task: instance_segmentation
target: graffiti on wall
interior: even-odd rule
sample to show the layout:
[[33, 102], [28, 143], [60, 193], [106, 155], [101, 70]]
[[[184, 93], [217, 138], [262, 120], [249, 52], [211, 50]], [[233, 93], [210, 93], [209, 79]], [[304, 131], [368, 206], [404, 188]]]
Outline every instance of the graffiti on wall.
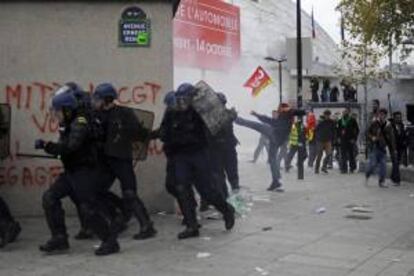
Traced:
[[[12, 131], [11, 152], [10, 156], [0, 164], [0, 186], [6, 185], [10, 186], [21, 185], [25, 187], [40, 186], [46, 186], [51, 184], [62, 171], [61, 163], [57, 160], [37, 160], [28, 162], [28, 158], [20, 158], [15, 155], [20, 151], [20, 145], [25, 144], [33, 144], [34, 140], [45, 135], [57, 133], [58, 129], [58, 122], [52, 118], [48, 108], [53, 92], [61, 85], [56, 82], [48, 82], [34, 81], [36, 82], [7, 84], [3, 88], [3, 92], [0, 101], [10, 105], [13, 113], [11, 127]], [[133, 85], [121, 85], [118, 87], [119, 103], [123, 105], [134, 106], [145, 105], [154, 106], [160, 102], [161, 90], [162, 86], [154, 82], [145, 82]], [[158, 156], [163, 154], [162, 147], [159, 141], [151, 141], [148, 150], [149, 156]], [[33, 130], [29, 136], [25, 133], [19, 133], [15, 126], [18, 124], [24, 124], [24, 128]], [[86, 88], [88, 92], [93, 92], [95, 84], [90, 82]]]

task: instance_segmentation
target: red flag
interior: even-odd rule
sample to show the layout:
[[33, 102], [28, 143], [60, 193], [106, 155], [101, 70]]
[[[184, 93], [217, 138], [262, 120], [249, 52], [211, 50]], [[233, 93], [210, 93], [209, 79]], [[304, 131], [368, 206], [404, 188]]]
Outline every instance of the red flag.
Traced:
[[268, 74], [267, 74], [261, 66], [259, 66], [255, 71], [253, 74], [247, 81], [244, 85], [244, 87], [251, 88], [252, 90], [252, 96], [255, 97], [259, 95], [261, 91], [267, 87], [272, 81]]
[[315, 25], [314, 14], [313, 5], [312, 7], [311, 19], [312, 21], [312, 38], [315, 39], [316, 37], [316, 32]]

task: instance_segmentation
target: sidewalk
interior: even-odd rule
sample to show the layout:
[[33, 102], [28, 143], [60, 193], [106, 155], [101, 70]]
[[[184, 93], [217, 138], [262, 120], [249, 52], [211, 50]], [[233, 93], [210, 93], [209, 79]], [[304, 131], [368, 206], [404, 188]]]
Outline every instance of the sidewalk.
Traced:
[[[247, 157], [242, 155], [240, 161], [241, 185], [250, 188], [253, 201], [252, 210], [245, 219], [239, 219], [233, 232], [225, 233], [222, 221], [203, 220], [202, 238], [183, 241], [177, 241], [176, 234], [181, 230], [180, 221], [175, 215], [153, 215], [159, 234], [155, 239], [142, 242], [134, 241], [131, 237], [138, 229], [134, 222], [121, 237], [121, 254], [100, 258], [93, 256], [93, 247], [98, 241], [77, 242], [71, 239], [71, 249], [68, 254], [56, 256], [43, 256], [37, 249], [38, 244], [44, 241], [48, 236], [43, 218], [28, 218], [20, 220], [24, 228], [20, 240], [0, 252], [0, 275], [10, 276], [35, 275], [68, 275], [130, 276], [175, 275], [179, 276], [202, 275], [225, 276], [276, 275], [297, 276], [301, 275], [330, 276], [346, 275], [351, 276], [363, 276], [378, 275], [391, 276], [414, 275], [414, 187], [404, 182], [402, 187], [379, 190], [374, 179], [365, 187], [363, 174], [343, 175], [336, 172], [326, 175], [315, 176], [306, 170], [305, 181], [297, 181], [294, 168], [283, 180], [286, 190], [284, 194], [265, 192], [271, 180], [267, 165], [263, 160], [257, 164], [246, 163]], [[364, 205], [373, 211], [369, 220], [361, 220], [345, 218], [350, 212], [349, 205]], [[77, 220], [72, 218], [68, 220], [70, 232], [73, 236], [77, 229]], [[210, 253], [209, 257], [197, 258], [197, 253]], [[327, 210], [323, 213], [315, 212], [322, 207]]]

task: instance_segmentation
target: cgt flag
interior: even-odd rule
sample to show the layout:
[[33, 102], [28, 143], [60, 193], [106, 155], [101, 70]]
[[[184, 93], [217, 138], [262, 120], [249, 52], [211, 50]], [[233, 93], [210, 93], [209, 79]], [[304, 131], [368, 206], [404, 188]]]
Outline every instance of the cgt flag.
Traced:
[[244, 85], [244, 87], [251, 88], [252, 90], [252, 96], [255, 97], [259, 95], [261, 91], [267, 87], [268, 85], [272, 83], [272, 81], [268, 74], [267, 74], [261, 66], [260, 65], [249, 79]]

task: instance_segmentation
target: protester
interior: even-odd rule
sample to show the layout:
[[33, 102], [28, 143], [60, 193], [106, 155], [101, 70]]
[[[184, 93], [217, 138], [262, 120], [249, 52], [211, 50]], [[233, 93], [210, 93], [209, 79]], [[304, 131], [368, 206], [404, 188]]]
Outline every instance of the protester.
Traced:
[[315, 136], [316, 118], [313, 112], [308, 112], [306, 119], [306, 137], [308, 144], [309, 151], [308, 166], [309, 168], [313, 168], [314, 162], [316, 158], [316, 150], [317, 152]]
[[338, 137], [340, 142], [341, 162], [341, 173], [345, 174], [349, 172], [353, 173], [357, 167], [356, 162], [355, 149], [355, 145], [357, 141], [359, 133], [359, 127], [357, 121], [351, 117], [349, 107], [343, 111], [342, 117], [338, 123]]
[[319, 80], [317, 78], [313, 77], [310, 81], [310, 87], [312, 95], [312, 102], [319, 102], [319, 97], [318, 93], [319, 89]]
[[387, 120], [387, 110], [383, 108], [379, 110], [378, 119], [372, 122], [368, 130], [368, 145], [370, 150], [369, 157], [369, 162], [366, 171], [366, 183], [378, 167], [379, 182], [378, 183], [380, 188], [385, 188], [389, 187], [385, 184], [386, 170], [386, 156], [387, 146], [390, 150], [391, 157], [396, 154], [395, 137], [393, 133], [392, 126]]
[[323, 173], [328, 173], [327, 167], [332, 154], [332, 142], [334, 138], [335, 128], [335, 122], [331, 118], [331, 110], [325, 110], [322, 117], [322, 120], [318, 122], [315, 130], [315, 134], [317, 146], [317, 155], [315, 169], [315, 173], [317, 174], [319, 173], [320, 165], [323, 153], [325, 153], [325, 157], [323, 161], [322, 169], [321, 169]]
[[326, 78], [323, 82], [323, 85], [321, 93], [321, 101], [323, 102], [327, 102], [329, 101], [330, 87], [330, 81], [327, 79]]
[[331, 91], [330, 94], [330, 102], [338, 102], [340, 92], [337, 86], [334, 86]]
[[307, 141], [306, 140], [303, 136], [305, 136], [305, 132], [303, 129], [303, 124], [299, 121], [297, 119], [297, 121], [293, 123], [289, 137], [289, 149], [285, 162], [285, 172], [289, 172], [292, 166], [291, 165], [292, 160], [296, 154], [297, 152], [298, 154], [298, 160], [299, 158], [299, 154], [301, 154], [303, 158], [302, 160], [305, 160], [307, 158], [307, 154], [305, 145], [303, 145], [303, 141]]
[[[393, 118], [389, 120], [392, 128], [395, 141], [395, 146], [396, 146], [395, 150], [396, 154], [391, 154], [392, 160], [392, 168], [391, 179], [395, 186], [399, 186], [401, 181], [400, 172], [400, 164], [402, 163], [407, 164], [407, 139], [406, 132], [404, 124], [402, 120], [402, 113], [398, 111], [393, 113]], [[392, 153], [393, 149], [389, 147], [389, 151]]]

